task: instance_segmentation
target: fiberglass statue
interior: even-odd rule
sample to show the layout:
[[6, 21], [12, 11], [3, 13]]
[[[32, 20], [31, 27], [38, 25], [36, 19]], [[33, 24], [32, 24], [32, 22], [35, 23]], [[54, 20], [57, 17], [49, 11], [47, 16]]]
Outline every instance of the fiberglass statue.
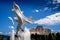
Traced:
[[[25, 23], [29, 24], [33, 24], [32, 20], [31, 22], [31, 17], [30, 19], [25, 17], [21, 11], [18, 5], [14, 2], [13, 5], [13, 9], [11, 9], [12, 12], [16, 12], [14, 14], [17, 16], [13, 18], [10, 17], [10, 18], [12, 21], [13, 22], [14, 20], [18, 23], [17, 28], [16, 37], [17, 35], [16, 39], [21, 40], [26, 40], [23, 38], [25, 38], [26, 34], [24, 37], [24, 33], [27, 34], [25, 32], [26, 31], [26, 32], [30, 33], [29, 32], [29, 30], [28, 32], [25, 27], [25, 30], [25, 31], [24, 30], [23, 32], [21, 28], [22, 24], [27, 24]], [[26, 37], [27, 38], [29, 36]], [[13, 24], [14, 24], [15, 23], [13, 23]], [[26, 39], [27, 40], [29, 39]]]

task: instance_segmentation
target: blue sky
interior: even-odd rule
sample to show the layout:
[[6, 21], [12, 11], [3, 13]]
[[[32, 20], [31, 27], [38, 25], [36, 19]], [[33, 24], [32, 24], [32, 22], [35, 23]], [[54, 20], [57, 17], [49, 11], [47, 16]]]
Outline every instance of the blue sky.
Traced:
[[[25, 24], [22, 27], [24, 28], [25, 26], [29, 28], [36, 28], [37, 25], [42, 25], [44, 28], [48, 28], [54, 31], [54, 32], [57, 32], [60, 31], [60, 22], [59, 21], [60, 20], [60, 1], [59, 0], [12, 0], [12, 1], [11, 0], [0, 0], [0, 32], [6, 33], [7, 32], [7, 33], [11, 31], [11, 28], [8, 27], [13, 25], [12, 24], [11, 21], [8, 19], [8, 17], [14, 17], [15, 15], [13, 14], [9, 11], [9, 8], [13, 8], [13, 2], [16, 2], [19, 6], [23, 12], [23, 14], [28, 18], [31, 16], [33, 17], [33, 20], [35, 20], [37, 23], [36, 24]], [[54, 18], [55, 16], [59, 14], [59, 16], [58, 16], [59, 20], [57, 19], [57, 21], [56, 20], [54, 22], [49, 19], [48, 19], [48, 21], [46, 20], [46, 22], [45, 22], [45, 18], [47, 18], [47, 16], [50, 16], [48, 17], [49, 18], [49, 17], [53, 17], [53, 19], [56, 19], [58, 17]], [[15, 22], [15, 24], [14, 24], [14, 30], [16, 31], [17, 22]], [[41, 22], [41, 20], [44, 21], [44, 22]], [[52, 14], [53, 16], [51, 16]], [[46, 22], [48, 22], [47, 24]], [[53, 23], [51, 24], [51, 22]], [[55, 14], [57, 14], [55, 15]], [[40, 19], [42, 19], [40, 20]], [[52, 18], [51, 18], [52, 19]], [[40, 21], [39, 21], [40, 20]], [[50, 21], [51, 21], [51, 22]], [[40, 23], [41, 22], [41, 23]], [[50, 22], [50, 23], [49, 23]]]

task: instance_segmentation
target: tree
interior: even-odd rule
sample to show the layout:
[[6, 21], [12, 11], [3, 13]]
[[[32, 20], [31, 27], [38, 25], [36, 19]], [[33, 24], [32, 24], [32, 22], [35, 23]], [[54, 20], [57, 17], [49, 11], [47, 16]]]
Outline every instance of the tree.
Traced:
[[48, 36], [48, 40], [53, 40], [51, 32]]
[[56, 34], [54, 33], [52, 33], [52, 40], [56, 40]]
[[56, 33], [56, 40], [60, 40], [60, 33], [58, 33], [60, 32]]
[[0, 36], [0, 40], [3, 40], [3, 38], [4, 37]]

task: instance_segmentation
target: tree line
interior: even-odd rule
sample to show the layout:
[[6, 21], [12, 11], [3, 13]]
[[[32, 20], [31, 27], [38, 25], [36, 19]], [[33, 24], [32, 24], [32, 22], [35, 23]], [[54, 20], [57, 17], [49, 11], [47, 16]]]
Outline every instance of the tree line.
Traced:
[[31, 35], [31, 39], [34, 40], [60, 40], [60, 33], [58, 32], [56, 33], [51, 33], [48, 35], [42, 35], [34, 34], [36, 35], [32, 34]]

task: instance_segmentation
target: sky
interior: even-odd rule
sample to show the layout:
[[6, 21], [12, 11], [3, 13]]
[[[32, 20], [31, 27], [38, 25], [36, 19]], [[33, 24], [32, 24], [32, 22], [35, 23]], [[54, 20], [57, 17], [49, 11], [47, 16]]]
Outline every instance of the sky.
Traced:
[[[12, 9], [13, 8], [13, 2], [15, 2], [16, 4], [18, 4], [22, 12], [23, 11], [24, 16], [26, 16], [28, 19], [30, 16], [32, 16], [32, 20], [34, 20], [34, 22], [35, 24], [24, 24], [22, 25], [22, 28], [28, 27], [30, 30], [31, 28], [36, 28], [37, 25], [42, 25], [45, 28], [51, 29], [53, 32], [60, 32], [60, 0], [0, 0], [0, 33], [5, 33], [6, 34], [9, 33], [12, 30], [12, 28], [14, 28], [15, 31], [16, 31], [17, 23], [16, 21], [14, 21], [14, 25], [13, 26], [11, 20], [8, 17], [15, 17], [14, 13], [11, 12], [11, 13], [9, 9], [11, 8]], [[11, 26], [12, 26], [12, 27]], [[14, 27], [13, 27], [14, 26]]]

